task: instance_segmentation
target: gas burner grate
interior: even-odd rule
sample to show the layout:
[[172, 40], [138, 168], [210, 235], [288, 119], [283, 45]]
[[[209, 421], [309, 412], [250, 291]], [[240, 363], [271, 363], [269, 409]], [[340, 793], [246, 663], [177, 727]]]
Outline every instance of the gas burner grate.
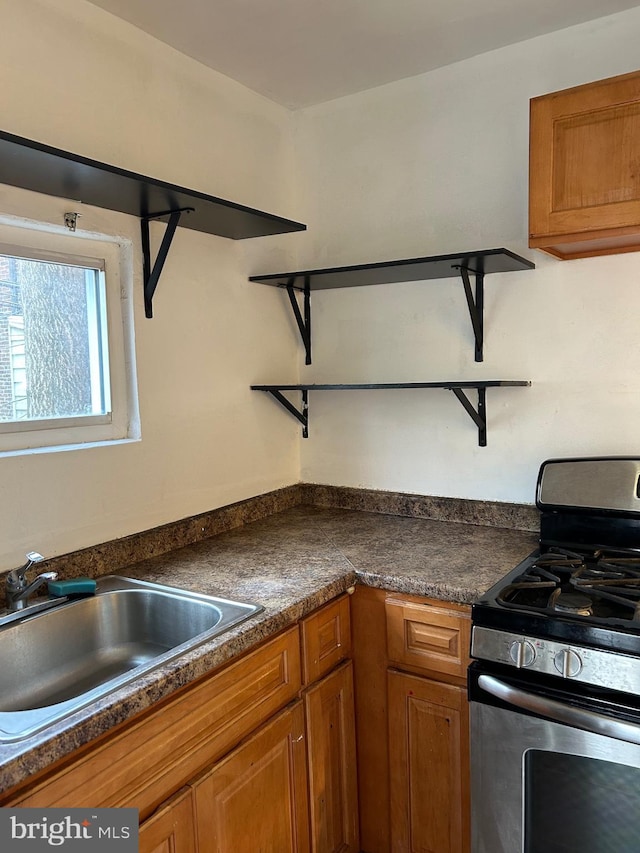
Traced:
[[497, 601], [502, 607], [548, 615], [567, 615], [595, 622], [602, 620], [615, 619], [640, 622], [640, 556], [622, 552], [597, 550], [584, 554], [554, 546], [532, 560], [517, 577], [499, 591]]

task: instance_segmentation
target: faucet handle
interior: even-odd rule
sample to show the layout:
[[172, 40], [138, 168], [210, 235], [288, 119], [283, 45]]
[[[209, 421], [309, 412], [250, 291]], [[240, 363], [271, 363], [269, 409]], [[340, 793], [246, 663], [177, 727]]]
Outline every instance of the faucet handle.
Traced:
[[20, 577], [24, 578], [27, 572], [32, 566], [45, 560], [44, 556], [38, 552], [32, 551], [25, 554], [27, 561], [23, 566], [16, 570]]
[[20, 587], [25, 581], [26, 572], [34, 565], [45, 560], [44, 556], [37, 552], [31, 551], [26, 554], [27, 562], [23, 565], [9, 572], [7, 576], [6, 581], [8, 587]]

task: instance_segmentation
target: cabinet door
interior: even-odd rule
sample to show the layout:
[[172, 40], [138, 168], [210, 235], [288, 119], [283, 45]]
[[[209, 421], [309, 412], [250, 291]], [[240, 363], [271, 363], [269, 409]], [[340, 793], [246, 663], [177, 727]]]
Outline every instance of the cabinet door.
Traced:
[[316, 853], [334, 853], [359, 850], [354, 702], [353, 691], [353, 669], [350, 660], [307, 691], [304, 700], [307, 729], [312, 850]]
[[530, 246], [545, 249], [562, 259], [640, 249], [640, 174], [638, 152], [640, 144], [640, 71], [584, 85], [532, 99], [530, 109]]
[[306, 853], [309, 849], [307, 774], [305, 751], [304, 718], [302, 704], [298, 702], [275, 718], [193, 783], [195, 799], [197, 842], [198, 853]]
[[393, 853], [467, 853], [469, 846], [468, 708], [465, 688], [441, 683], [389, 670], [388, 676], [391, 832]]
[[139, 832], [139, 853], [196, 853], [193, 814], [192, 791], [187, 788], [180, 792], [146, 821], [141, 826]]

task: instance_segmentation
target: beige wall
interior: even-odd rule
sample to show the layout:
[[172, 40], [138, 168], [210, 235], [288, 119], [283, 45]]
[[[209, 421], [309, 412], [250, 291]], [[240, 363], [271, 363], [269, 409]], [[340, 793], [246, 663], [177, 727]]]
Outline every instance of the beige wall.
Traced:
[[[139, 225], [135, 218], [74, 204], [72, 209], [81, 211], [80, 230], [120, 236], [133, 250], [135, 329], [142, 441], [126, 445], [0, 458], [0, 569], [12, 567], [29, 548], [54, 555], [147, 528], [286, 485], [299, 480], [299, 443], [297, 431], [283, 429], [282, 416], [273, 402], [248, 388], [269, 367], [275, 375], [296, 381], [296, 350], [287, 309], [278, 292], [246, 282], [248, 274], [268, 264], [291, 267], [295, 234], [237, 242], [179, 229], [156, 293], [153, 321], [143, 319]], [[0, 0], [0, 128], [102, 161], [295, 219], [290, 114], [284, 109], [192, 61], [82, 0]], [[0, 211], [2, 216], [43, 220], [59, 227], [69, 202], [0, 186]], [[159, 224], [152, 229], [156, 247], [163, 231]]]
[[640, 282], [638, 253], [563, 263], [527, 248], [528, 105], [533, 96], [639, 68], [640, 13], [638, 9], [502, 49], [414, 78], [301, 111], [295, 116], [302, 214], [310, 229], [298, 240], [302, 268], [387, 260], [505, 246], [536, 261], [536, 271], [486, 277], [485, 363], [474, 364], [472, 334], [461, 284], [457, 280], [324, 291], [313, 295], [314, 364], [301, 374], [316, 382], [399, 382], [480, 379], [532, 380], [532, 387], [488, 391], [488, 447], [478, 448], [476, 427], [452, 395], [444, 391], [335, 392], [311, 394], [311, 438], [302, 444], [302, 480], [450, 496], [532, 502], [539, 462], [554, 455], [638, 454], [640, 410]]
[[[298, 480], [487, 499], [531, 501], [539, 462], [552, 455], [638, 453], [636, 422], [640, 416], [637, 254], [563, 263], [527, 249], [528, 99], [535, 95], [637, 68], [639, 9], [494, 52], [415, 78], [292, 114], [155, 41], [82, 0], [0, 0], [1, 129], [307, 223], [310, 232], [235, 242], [180, 229], [156, 294], [154, 320], [143, 319], [138, 220], [123, 215], [82, 207], [81, 230], [118, 236], [133, 256], [135, 331], [142, 441], [126, 445], [0, 458], [0, 569], [15, 565], [28, 548], [58, 554], [239, 500]], [[247, 283], [247, 275], [298, 267], [367, 262], [504, 245], [536, 260], [537, 271], [487, 278], [485, 363], [477, 366], [461, 286], [454, 281], [329, 291], [313, 297], [314, 365], [305, 369], [295, 326], [281, 291]], [[421, 381], [476, 378], [531, 379], [532, 388], [489, 391], [489, 447], [478, 449], [476, 429], [457, 402], [444, 391], [311, 395], [311, 439], [301, 442], [298, 424], [265, 395], [249, 392], [251, 382], [295, 382], [299, 376], [317, 381]], [[58, 227], [68, 202], [0, 186], [1, 216], [43, 220]]]

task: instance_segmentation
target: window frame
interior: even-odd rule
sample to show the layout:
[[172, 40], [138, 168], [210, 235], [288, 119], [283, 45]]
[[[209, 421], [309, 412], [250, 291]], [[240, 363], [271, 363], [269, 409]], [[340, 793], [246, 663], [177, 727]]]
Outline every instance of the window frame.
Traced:
[[0, 422], [0, 457], [18, 453], [53, 450], [72, 449], [106, 443], [117, 443], [139, 439], [140, 435], [135, 368], [132, 286], [133, 282], [132, 255], [130, 242], [110, 235], [90, 233], [86, 235], [42, 227], [8, 224], [0, 218], [0, 250], [2, 254], [99, 270], [104, 279], [102, 291], [104, 295], [103, 319], [107, 334], [107, 398], [110, 402], [110, 412], [40, 420]]

